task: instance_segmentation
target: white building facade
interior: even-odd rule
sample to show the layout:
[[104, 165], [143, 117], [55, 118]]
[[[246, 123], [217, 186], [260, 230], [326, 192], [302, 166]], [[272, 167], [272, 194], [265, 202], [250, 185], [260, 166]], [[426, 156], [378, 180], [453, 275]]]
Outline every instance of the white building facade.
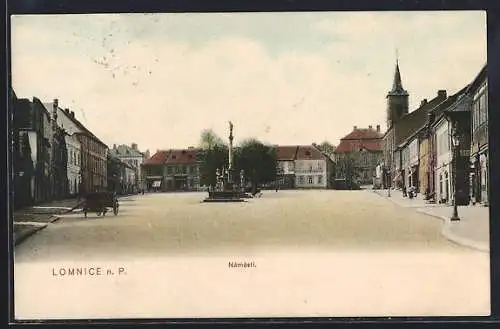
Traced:
[[65, 139], [67, 148], [67, 171], [69, 194], [74, 196], [79, 194], [79, 192], [81, 181], [81, 144], [77, 134], [82, 132], [80, 128], [74, 123], [74, 112], [64, 109], [65, 110], [58, 108], [57, 124], [66, 131], [66, 135]]
[[322, 160], [295, 160], [295, 166], [296, 188], [327, 188], [328, 179], [327, 178], [327, 170], [326, 159]]
[[312, 146], [298, 146], [297, 153], [296, 153], [294, 169], [295, 169], [295, 188], [323, 188], [325, 189], [330, 187], [330, 173], [332, 166], [329, 165], [333, 163], [332, 162], [329, 157], [325, 155], [315, 147], [311, 145]]
[[435, 127], [436, 143], [436, 155], [437, 155], [435, 167], [435, 175], [437, 202], [440, 203], [451, 203], [453, 198], [452, 187], [452, 179], [453, 175], [452, 170], [451, 134], [450, 131], [451, 128], [448, 121], [443, 116], [437, 123]]

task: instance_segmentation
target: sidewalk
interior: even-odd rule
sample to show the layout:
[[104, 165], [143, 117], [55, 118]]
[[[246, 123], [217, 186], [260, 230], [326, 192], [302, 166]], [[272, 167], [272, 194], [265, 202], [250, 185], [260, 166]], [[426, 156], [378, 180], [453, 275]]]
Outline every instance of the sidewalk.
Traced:
[[58, 200], [16, 210], [13, 214], [13, 233], [14, 245], [17, 245], [38, 231], [44, 228], [50, 223], [55, 221], [59, 218], [56, 216], [73, 210], [78, 205], [79, 201], [75, 198], [71, 199]]
[[[17, 245], [35, 233], [44, 228], [50, 223], [56, 222], [59, 218], [58, 215], [74, 211], [82, 210], [77, 207], [84, 201], [76, 198], [69, 199], [57, 200], [17, 210], [13, 215], [13, 233], [14, 245]], [[126, 195], [118, 196], [118, 200], [126, 201], [131, 199], [136, 195], [132, 194], [130, 195]]]
[[414, 208], [417, 212], [438, 218], [443, 221], [442, 234], [451, 241], [483, 252], [489, 252], [489, 207], [477, 206], [458, 206], [458, 214], [461, 221], [451, 221], [450, 218], [453, 212], [453, 207], [448, 205], [430, 204], [421, 198], [408, 199], [403, 197], [401, 191], [397, 190], [391, 190], [391, 197], [387, 197], [387, 190], [372, 190], [377, 194], [403, 207]]
[[437, 207], [448, 207], [445, 205], [432, 203], [428, 203], [427, 201], [423, 199], [423, 196], [419, 194], [415, 198], [411, 199], [407, 197], [403, 197], [402, 190], [396, 190], [392, 189], [390, 193], [391, 195], [389, 198], [387, 189], [381, 189], [379, 190], [371, 190], [374, 192], [400, 206], [410, 208], [414, 208]]

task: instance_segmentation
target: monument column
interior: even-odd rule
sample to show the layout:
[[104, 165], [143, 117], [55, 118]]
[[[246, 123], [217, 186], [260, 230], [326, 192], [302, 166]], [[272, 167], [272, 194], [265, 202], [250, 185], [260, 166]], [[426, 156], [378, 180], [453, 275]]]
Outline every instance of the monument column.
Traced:
[[232, 176], [233, 167], [233, 125], [231, 121], [229, 121], [230, 130], [229, 139], [229, 155], [228, 174], [228, 181], [231, 185], [233, 182], [233, 174]]

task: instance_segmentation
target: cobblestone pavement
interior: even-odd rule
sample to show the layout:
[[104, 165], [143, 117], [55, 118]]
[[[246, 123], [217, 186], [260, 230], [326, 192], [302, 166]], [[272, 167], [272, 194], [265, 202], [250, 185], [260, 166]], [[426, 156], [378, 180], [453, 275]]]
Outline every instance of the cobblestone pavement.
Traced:
[[[453, 243], [441, 235], [442, 222], [409, 208], [403, 208], [369, 191], [265, 191], [261, 198], [233, 204], [201, 203], [206, 193], [150, 194], [132, 197], [120, 204], [119, 215], [84, 219], [79, 213], [66, 214], [15, 249], [15, 307], [17, 317], [27, 319], [147, 317], [320, 316], [365, 316], [482, 315], [489, 313], [489, 256]], [[83, 275], [77, 277], [67, 274], [76, 268], [94, 269], [101, 268], [103, 276]], [[255, 262], [256, 268], [229, 268], [228, 262]], [[125, 269], [126, 275], [118, 275], [119, 268]]]

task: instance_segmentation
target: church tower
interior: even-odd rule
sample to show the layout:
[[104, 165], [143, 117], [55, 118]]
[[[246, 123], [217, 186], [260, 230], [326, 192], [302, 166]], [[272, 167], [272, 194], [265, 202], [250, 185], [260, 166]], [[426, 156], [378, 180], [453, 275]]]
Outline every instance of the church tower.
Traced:
[[408, 113], [409, 104], [408, 99], [409, 93], [403, 88], [401, 78], [398, 59], [396, 65], [393, 84], [392, 90], [387, 94], [387, 129], [389, 130], [395, 122]]

